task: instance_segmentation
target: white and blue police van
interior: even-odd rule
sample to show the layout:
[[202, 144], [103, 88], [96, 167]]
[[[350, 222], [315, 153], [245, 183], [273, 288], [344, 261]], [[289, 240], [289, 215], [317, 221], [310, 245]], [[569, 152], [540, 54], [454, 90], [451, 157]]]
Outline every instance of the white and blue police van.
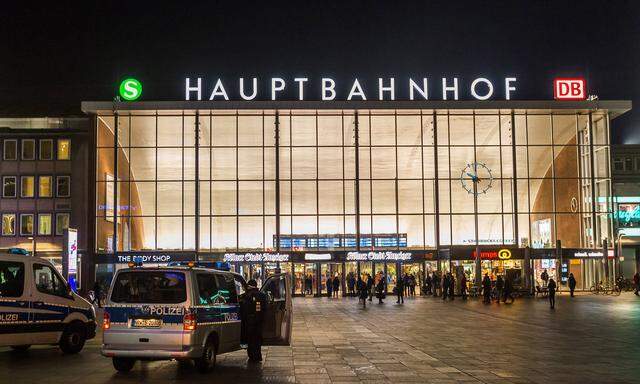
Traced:
[[[137, 360], [164, 360], [193, 361], [200, 372], [207, 372], [216, 366], [216, 355], [241, 350], [242, 327], [239, 304], [247, 288], [244, 278], [240, 275], [229, 271], [228, 263], [217, 263], [214, 268], [199, 266], [195, 264], [160, 267], [144, 267], [130, 262], [129, 268], [118, 270], [113, 278], [104, 310], [102, 355], [112, 358], [114, 368], [121, 372], [131, 371]], [[263, 331], [264, 345], [290, 345], [292, 310], [290, 277], [286, 274], [276, 274], [266, 279], [261, 289], [267, 297], [267, 307], [264, 314]]]
[[0, 347], [9, 347], [18, 351], [24, 351], [32, 345], [58, 345], [63, 352], [71, 354], [81, 352], [86, 340], [94, 338], [96, 333], [96, 318], [93, 306], [86, 300], [74, 292], [66, 281], [48, 260], [30, 256], [26, 250], [19, 248], [12, 248], [7, 250], [0, 250]]

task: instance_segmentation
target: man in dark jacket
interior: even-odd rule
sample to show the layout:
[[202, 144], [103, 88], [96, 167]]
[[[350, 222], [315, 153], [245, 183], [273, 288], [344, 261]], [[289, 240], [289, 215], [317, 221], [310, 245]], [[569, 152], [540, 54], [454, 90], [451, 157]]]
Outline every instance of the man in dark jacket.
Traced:
[[570, 290], [570, 297], [574, 297], [574, 293], [577, 283], [577, 282], [572, 272], [569, 275], [568, 282]]
[[454, 300], [455, 280], [455, 279], [452, 273], [450, 271], [448, 274], [449, 279], [448, 286], [449, 293], [448, 294], [450, 300]]
[[340, 283], [340, 279], [337, 274], [333, 279], [332, 286], [333, 284], [333, 294], [336, 298], [339, 297]]
[[442, 299], [445, 301], [449, 293], [449, 284], [450, 282], [448, 273], [446, 273], [443, 278], [442, 281]]
[[551, 309], [554, 309], [555, 305], [555, 298], [556, 290], [557, 286], [553, 278], [550, 278], [547, 285], [548, 291], [548, 295]]
[[403, 278], [397, 278], [396, 285], [394, 289], [397, 297], [397, 302], [398, 304], [402, 303], [403, 305], [404, 301], [404, 295], [405, 283]]
[[373, 294], [374, 288], [374, 281], [373, 277], [369, 274], [367, 274], [366, 289], [367, 287], [368, 295], [368, 300], [371, 301], [372, 301]]
[[366, 308], [366, 304], [367, 298], [369, 294], [369, 290], [367, 288], [367, 283], [364, 282], [360, 276], [359, 275], [357, 282], [357, 289], [359, 300], [363, 304], [363, 308]]
[[482, 281], [482, 287], [484, 299], [483, 301], [486, 305], [487, 304], [491, 303], [491, 281], [487, 273], [485, 275]]
[[463, 300], [466, 300], [467, 298], [467, 281], [466, 274], [464, 273], [462, 273], [460, 281], [460, 292]]
[[243, 296], [240, 303], [241, 325], [244, 337], [244, 341], [248, 344], [247, 353], [250, 361], [255, 362], [262, 361], [261, 347], [262, 345], [262, 330], [264, 314], [267, 308], [267, 300], [265, 295], [257, 289], [257, 282], [252, 279], [247, 284], [247, 290]]
[[496, 290], [496, 299], [499, 304], [502, 298], [503, 298], [504, 288], [504, 281], [501, 275], [498, 275], [497, 278], [495, 286]]
[[504, 285], [503, 302], [506, 303], [508, 298], [509, 299], [511, 300], [510, 303], [513, 303], [515, 299], [514, 300], [513, 291], [513, 284], [511, 279], [508, 275], [504, 281]]

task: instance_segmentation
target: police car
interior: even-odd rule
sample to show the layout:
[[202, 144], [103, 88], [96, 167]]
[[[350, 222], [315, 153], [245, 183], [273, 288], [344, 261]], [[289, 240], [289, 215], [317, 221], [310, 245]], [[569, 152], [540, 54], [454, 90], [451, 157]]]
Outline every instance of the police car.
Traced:
[[[216, 355], [241, 349], [241, 324], [239, 302], [247, 287], [244, 278], [238, 274], [229, 272], [226, 263], [219, 263], [219, 269], [205, 268], [195, 266], [145, 267], [132, 265], [128, 268], [117, 271], [112, 281], [104, 311], [102, 355], [112, 358], [115, 369], [122, 372], [130, 371], [138, 360], [166, 360], [193, 361], [200, 372], [207, 372], [215, 366]], [[277, 274], [266, 279], [261, 289], [267, 295], [268, 301], [263, 324], [264, 345], [289, 345], [291, 329], [291, 289], [289, 275]]]
[[95, 312], [91, 304], [71, 290], [68, 284], [48, 260], [30, 256], [26, 250], [17, 248], [6, 250], [0, 250], [0, 347], [9, 346], [15, 350], [27, 350], [31, 345], [42, 344], [56, 344], [65, 353], [76, 353], [82, 350], [86, 340], [94, 338], [96, 329]]

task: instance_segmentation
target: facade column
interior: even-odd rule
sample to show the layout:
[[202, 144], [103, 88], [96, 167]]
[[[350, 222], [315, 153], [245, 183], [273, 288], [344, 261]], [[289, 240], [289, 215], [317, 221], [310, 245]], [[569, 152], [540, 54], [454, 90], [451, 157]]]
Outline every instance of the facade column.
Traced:
[[275, 219], [275, 236], [276, 238], [275, 251], [279, 253], [280, 251], [280, 237], [281, 233], [280, 222], [280, 147], [279, 114], [276, 109], [275, 114], [274, 128], [275, 150]]
[[531, 291], [532, 285], [531, 283], [532, 281], [531, 277], [532, 273], [531, 263], [530, 250], [530, 246], [529, 248], [528, 246], [524, 248], [524, 268], [525, 288], [527, 291]]
[[195, 236], [195, 261], [199, 262], [200, 242], [200, 176], [199, 178], [200, 166], [199, 150], [200, 148], [200, 132], [199, 111], [196, 111], [194, 128], [195, 132], [195, 213], [195, 220], [194, 224]]
[[607, 239], [603, 239], [602, 244], [604, 267], [605, 281], [609, 281], [610, 275], [609, 271], [608, 254], [608, 241]]
[[[360, 225], [360, 195], [359, 184], [360, 178], [359, 165], [360, 161], [359, 150], [359, 120], [358, 111], [356, 110], [354, 114], [354, 130], [355, 160], [355, 183], [354, 187], [355, 199], [355, 220], [356, 232], [355, 236], [356, 242], [356, 250], [360, 253], [360, 236], [361, 232]], [[358, 272], [360, 277], [360, 264], [358, 261]]]
[[562, 245], [561, 240], [557, 239], [556, 242], [556, 253], [557, 263], [556, 270], [557, 275], [556, 277], [558, 281], [557, 282], [557, 287], [558, 293], [561, 289], [562, 285], [562, 274], [563, 258]]

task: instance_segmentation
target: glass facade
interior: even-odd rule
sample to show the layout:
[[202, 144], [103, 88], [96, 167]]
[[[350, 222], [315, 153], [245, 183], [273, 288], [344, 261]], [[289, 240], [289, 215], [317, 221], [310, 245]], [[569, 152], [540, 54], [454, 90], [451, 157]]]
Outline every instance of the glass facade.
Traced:
[[609, 117], [606, 110], [378, 110], [298, 110], [128, 111], [98, 113], [96, 121], [96, 252], [189, 250], [211, 252], [355, 249], [359, 238], [361, 249], [431, 249], [455, 245], [509, 244], [518, 247], [555, 248], [558, 239], [564, 247], [600, 248], [604, 239], [612, 239], [610, 166], [609, 161]]

